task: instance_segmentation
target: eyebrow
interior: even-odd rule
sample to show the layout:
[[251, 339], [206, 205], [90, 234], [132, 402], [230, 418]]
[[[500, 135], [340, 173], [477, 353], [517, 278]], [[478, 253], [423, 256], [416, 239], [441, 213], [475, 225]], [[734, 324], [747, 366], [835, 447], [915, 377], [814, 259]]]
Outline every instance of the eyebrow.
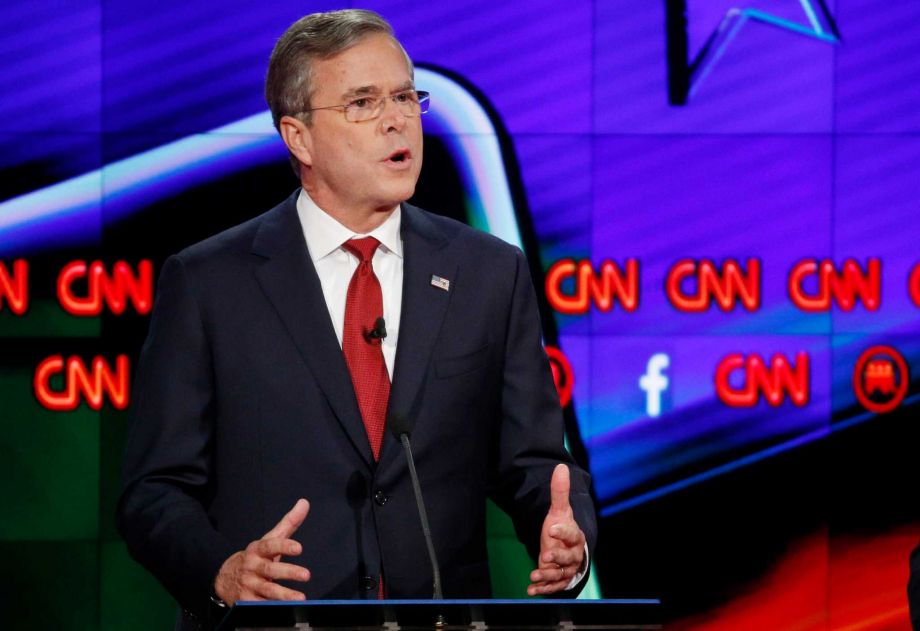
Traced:
[[[341, 97], [345, 99], [358, 96], [381, 94], [380, 88], [375, 85], [367, 85], [353, 88], [345, 92]], [[409, 90], [414, 89], [414, 81], [408, 80], [397, 87], [392, 93], [397, 93]]]
[[371, 85], [363, 86], [351, 89], [342, 94], [342, 98], [348, 98], [354, 96], [360, 96], [372, 94], [377, 94], [381, 91], [377, 86]]

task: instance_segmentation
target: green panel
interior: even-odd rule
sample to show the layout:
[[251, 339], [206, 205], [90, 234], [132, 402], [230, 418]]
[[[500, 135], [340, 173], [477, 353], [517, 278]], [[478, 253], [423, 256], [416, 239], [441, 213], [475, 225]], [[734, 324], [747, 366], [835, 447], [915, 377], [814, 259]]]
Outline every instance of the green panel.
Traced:
[[16, 316], [5, 306], [0, 312], [0, 337], [72, 338], [87, 337], [99, 337], [101, 330], [101, 321], [99, 317], [76, 317], [65, 312], [55, 300], [45, 299], [35, 299], [30, 302], [27, 311], [21, 316]]
[[0, 553], [4, 570], [0, 576], [0, 613], [3, 630], [30, 631], [41, 629], [52, 629], [56, 631], [86, 631], [98, 629], [98, 545], [94, 542], [0, 542]]
[[101, 543], [101, 564], [102, 568], [101, 589], [100, 629], [104, 631], [161, 631], [170, 629], [174, 626], [177, 607], [175, 602], [158, 582], [145, 570], [130, 558], [124, 543]]
[[0, 394], [2, 398], [0, 417], [0, 493], [4, 508], [0, 526], [0, 541], [19, 540], [95, 540], [98, 535], [99, 476], [99, 415], [83, 405], [73, 412], [53, 412], [42, 407], [32, 395], [32, 375], [29, 369], [0, 367]]
[[106, 404], [101, 413], [100, 444], [100, 475], [101, 479], [99, 505], [99, 532], [101, 541], [119, 541], [120, 537], [115, 528], [115, 514], [120, 493], [121, 469], [127, 430], [127, 423], [129, 414], [127, 410], [117, 410]]
[[487, 541], [490, 564], [490, 572], [494, 598], [527, 598], [526, 589], [529, 584], [529, 575], [535, 566], [526, 549], [517, 539], [511, 518], [490, 500], [487, 504]]
[[596, 577], [595, 564], [592, 562], [590, 570], [590, 575], [585, 586], [577, 598], [580, 600], [601, 599], [602, 595], [600, 589], [599, 584]]

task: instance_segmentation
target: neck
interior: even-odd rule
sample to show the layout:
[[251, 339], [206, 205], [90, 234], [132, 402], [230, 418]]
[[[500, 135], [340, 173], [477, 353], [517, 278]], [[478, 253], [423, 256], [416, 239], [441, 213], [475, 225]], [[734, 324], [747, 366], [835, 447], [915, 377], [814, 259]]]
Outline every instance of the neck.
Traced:
[[353, 232], [360, 234], [366, 234], [374, 230], [387, 220], [396, 208], [399, 203], [377, 206], [346, 206], [326, 199], [321, 195], [317, 195], [317, 192], [304, 187], [304, 189], [310, 196], [318, 207], [338, 222]]
[[396, 205], [381, 208], [361, 211], [333, 209], [325, 206], [318, 202], [317, 205], [325, 212], [347, 228], [352, 231], [359, 234], [366, 234], [372, 231], [381, 225], [392, 213], [395, 209]]

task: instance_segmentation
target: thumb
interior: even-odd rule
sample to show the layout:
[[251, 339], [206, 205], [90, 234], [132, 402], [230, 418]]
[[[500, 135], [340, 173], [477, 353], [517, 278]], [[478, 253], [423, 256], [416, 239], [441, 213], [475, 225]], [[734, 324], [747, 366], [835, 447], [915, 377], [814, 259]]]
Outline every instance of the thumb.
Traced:
[[566, 511], [570, 510], [569, 496], [570, 492], [570, 472], [568, 466], [564, 464], [559, 464], [554, 469], [551, 481], [551, 510], [556, 511]]
[[286, 514], [281, 519], [270, 531], [263, 536], [263, 539], [276, 538], [290, 538], [302, 524], [308, 514], [310, 506], [306, 499], [301, 498], [297, 501], [292, 509]]

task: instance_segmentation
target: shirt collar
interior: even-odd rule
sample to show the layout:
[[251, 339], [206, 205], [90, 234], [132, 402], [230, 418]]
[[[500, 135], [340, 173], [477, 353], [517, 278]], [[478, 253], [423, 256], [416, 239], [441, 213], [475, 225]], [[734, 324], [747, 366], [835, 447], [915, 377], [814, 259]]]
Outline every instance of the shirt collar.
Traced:
[[344, 243], [352, 238], [370, 236], [376, 238], [385, 249], [402, 258], [402, 241], [400, 237], [401, 209], [399, 204], [382, 224], [367, 234], [358, 234], [343, 225], [319, 207], [302, 188], [296, 203], [298, 216], [304, 233], [310, 255], [314, 263], [335, 251]]

